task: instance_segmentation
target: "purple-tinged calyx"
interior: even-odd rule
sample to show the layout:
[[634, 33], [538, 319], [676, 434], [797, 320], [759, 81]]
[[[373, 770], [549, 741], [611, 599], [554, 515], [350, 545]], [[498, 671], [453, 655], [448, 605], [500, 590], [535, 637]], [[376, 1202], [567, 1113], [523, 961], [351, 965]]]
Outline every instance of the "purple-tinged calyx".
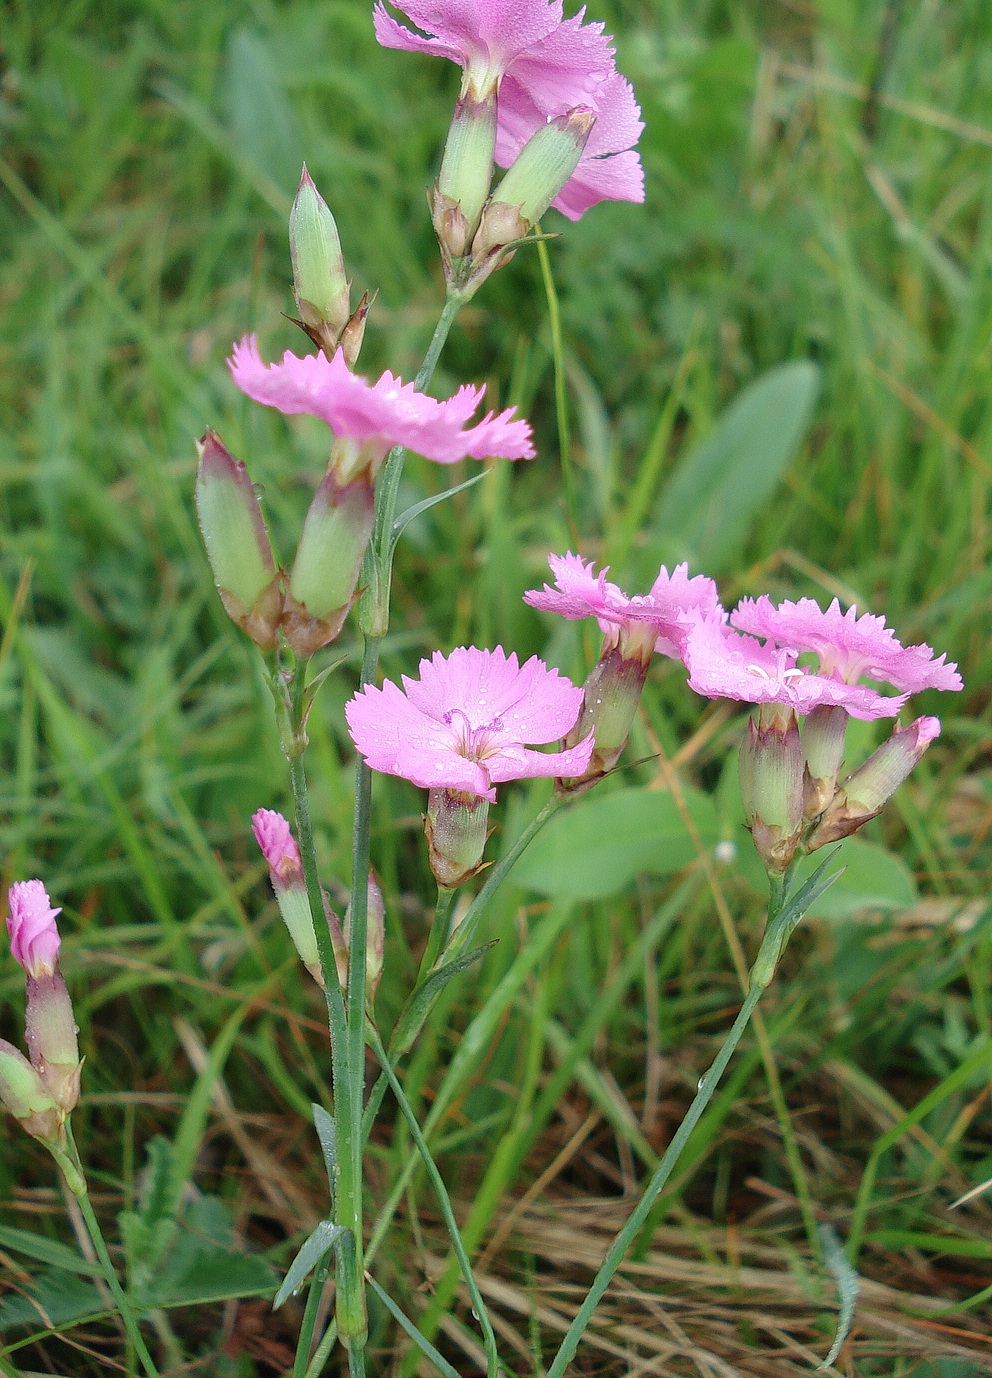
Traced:
[[930, 745], [940, 734], [940, 721], [934, 717], [921, 717], [906, 727], [896, 726], [888, 739], [851, 775], [842, 782], [807, 843], [807, 850], [812, 851], [850, 835], [880, 813], [897, 788], [908, 776]]
[[199, 524], [217, 589], [228, 616], [262, 649], [272, 649], [276, 643], [276, 633], [283, 610], [279, 578], [255, 489], [243, 464], [228, 452], [215, 432], [209, 430], [197, 444], [198, 464], [196, 487], [196, 505]]
[[780, 704], [761, 705], [757, 720], [749, 719], [740, 755], [739, 771], [740, 787], [745, 819], [762, 862], [769, 874], [782, 874], [793, 859], [802, 831], [803, 777], [803, 756], [796, 716], [791, 708]]

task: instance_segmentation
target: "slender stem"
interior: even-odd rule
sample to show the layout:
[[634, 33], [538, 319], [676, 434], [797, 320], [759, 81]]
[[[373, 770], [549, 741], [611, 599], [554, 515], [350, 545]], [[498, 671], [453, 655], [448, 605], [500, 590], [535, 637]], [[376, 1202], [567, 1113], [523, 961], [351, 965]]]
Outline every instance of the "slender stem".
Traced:
[[593, 1313], [626, 1253], [650, 1214], [651, 1209], [673, 1170], [693, 1130], [704, 1112], [761, 996], [763, 988], [755, 984], [749, 993], [715, 1060], [701, 1082], [696, 1096], [630, 1217], [615, 1238], [545, 1377], [562, 1378], [576, 1351]]
[[443, 1180], [429, 1149], [416, 1117], [395, 1074], [388, 1055], [376, 1030], [370, 1029], [370, 1043], [403, 1114], [432, 1184], [470, 1297], [474, 1313], [482, 1328], [487, 1356], [487, 1378], [495, 1378], [499, 1367], [499, 1358], [495, 1336], [485, 1304], [476, 1282]]
[[[137, 1316], [119, 1280], [108, 1250], [99, 1222], [91, 1205], [81, 1163], [68, 1120], [65, 1125], [68, 1141], [68, 1152], [52, 1151], [63, 1170], [66, 1182], [78, 1203], [108, 1286], [122, 1319], [130, 1341], [139, 1358], [148, 1378], [158, 1378], [158, 1371], [141, 1334]], [[66, 1171], [66, 1161], [70, 1166], [70, 1171]]]
[[317, 1268], [311, 1281], [303, 1318], [298, 1338], [292, 1378], [305, 1378], [309, 1361], [321, 1298], [328, 1273], [326, 1263]]
[[450, 930], [451, 914], [457, 894], [457, 890], [439, 885], [437, 905], [428, 940], [420, 965], [414, 991], [421, 986], [434, 967], [447, 942]]
[[[570, 800], [553, 795], [515, 842], [506, 855], [489, 870], [485, 883], [471, 903], [445, 952], [446, 957], [453, 960], [468, 948], [489, 902], [509, 871], [529, 844], [558, 809], [567, 805]], [[433, 1002], [421, 1011], [416, 1027], [411, 1028], [407, 1022], [408, 1011], [413, 1008], [416, 995], [431, 969], [422, 963], [417, 983], [407, 1000], [390, 1036], [389, 1047], [391, 1055], [398, 1048], [408, 1047], [416, 1037], [433, 1008]], [[383, 1072], [372, 1087], [364, 1112], [362, 1138], [367, 1139], [385, 1093], [387, 1083]]]
[[489, 869], [485, 882], [471, 903], [457, 929], [444, 955], [449, 959], [454, 959], [469, 948], [488, 904], [508, 873], [524, 851], [554, 814], [571, 801], [566, 798], [553, 794], [516, 840], [506, 854]]
[[558, 298], [546, 244], [543, 239], [537, 239], [537, 249], [548, 306], [552, 341], [556, 408], [559, 442], [559, 454], [565, 493], [566, 521], [574, 549], [578, 542], [575, 484], [571, 452], [569, 424], [563, 353], [564, 349]]
[[[364, 1048], [360, 1050], [357, 1079], [353, 1074], [349, 1020], [339, 981], [330, 933], [326, 921], [310, 815], [308, 791], [303, 756], [306, 740], [303, 722], [306, 665], [297, 663], [284, 693], [278, 680], [271, 682], [284, 746], [289, 762], [295, 810], [296, 835], [300, 850], [309, 907], [320, 959], [330, 1036], [335, 1127], [338, 1153], [333, 1191], [336, 1223], [343, 1225], [356, 1241], [355, 1256], [339, 1252], [335, 1286], [340, 1330], [359, 1349], [364, 1342], [364, 1291], [361, 1261], [362, 1217], [362, 1104]], [[364, 981], [364, 930], [361, 945]]]

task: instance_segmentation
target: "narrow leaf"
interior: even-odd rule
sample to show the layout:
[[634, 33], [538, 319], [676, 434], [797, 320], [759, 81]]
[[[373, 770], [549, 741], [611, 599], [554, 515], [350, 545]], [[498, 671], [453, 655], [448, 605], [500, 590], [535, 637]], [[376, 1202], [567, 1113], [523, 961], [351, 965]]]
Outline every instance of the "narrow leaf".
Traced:
[[427, 498], [409, 507], [394, 520], [391, 535], [391, 539], [394, 546], [407, 525], [419, 515], [456, 494], [477, 484], [487, 476], [488, 470], [482, 470], [467, 480], [436, 495]]
[[83, 1275], [103, 1277], [103, 1270], [98, 1264], [89, 1262], [66, 1245], [20, 1229], [0, 1225], [0, 1246], [50, 1265]]
[[314, 1122], [324, 1159], [332, 1200], [337, 1169], [336, 1127], [333, 1117], [321, 1106], [315, 1103], [311, 1103]]
[[395, 1036], [394, 1056], [406, 1052], [419, 1031], [426, 1016], [440, 992], [451, 979], [476, 962], [495, 945], [497, 940], [490, 941], [457, 958], [430, 974], [423, 984], [414, 994], [403, 1020], [403, 1027]]
[[319, 1223], [301, 1247], [287, 1272], [286, 1276], [273, 1301], [273, 1309], [278, 1309], [292, 1295], [297, 1291], [311, 1271], [321, 1263], [339, 1237], [346, 1232], [346, 1228], [326, 1220]]
[[368, 1282], [372, 1289], [406, 1333], [418, 1346], [424, 1354], [446, 1378], [460, 1378], [458, 1372], [439, 1352], [373, 1278], [369, 1277]]

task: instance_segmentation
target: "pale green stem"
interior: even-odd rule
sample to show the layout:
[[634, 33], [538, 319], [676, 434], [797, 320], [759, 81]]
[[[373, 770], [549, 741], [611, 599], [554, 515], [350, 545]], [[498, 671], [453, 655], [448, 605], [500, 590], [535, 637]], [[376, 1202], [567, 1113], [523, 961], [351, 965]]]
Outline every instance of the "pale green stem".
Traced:
[[773, 910], [752, 973], [758, 970], [769, 972], [765, 982], [754, 980], [740, 1011], [710, 1068], [700, 1082], [697, 1094], [630, 1217], [615, 1238], [545, 1377], [563, 1378], [597, 1306], [631, 1245], [650, 1215], [651, 1210], [669, 1178], [692, 1132], [705, 1110], [774, 970], [774, 965], [782, 940], [783, 926], [778, 922], [779, 914]]
[[469, 1258], [464, 1246], [445, 1185], [413, 1111], [394, 1072], [387, 1053], [376, 1031], [370, 1025], [370, 1043], [403, 1114], [432, 1184], [471, 1300], [473, 1311], [482, 1329], [487, 1357], [487, 1378], [495, 1378], [499, 1369], [499, 1359], [496, 1339], [483, 1298], [476, 1283]]
[[438, 885], [438, 898], [430, 933], [420, 965], [414, 991], [421, 986], [432, 970], [446, 944], [450, 930], [451, 915], [458, 890]]
[[89, 1235], [102, 1268], [105, 1280], [124, 1324], [129, 1340], [149, 1378], [158, 1378], [158, 1371], [141, 1334], [137, 1316], [119, 1280], [108, 1250], [100, 1225], [91, 1205], [82, 1166], [72, 1134], [71, 1127], [67, 1120], [65, 1127], [68, 1147], [66, 1151], [47, 1145], [62, 1169], [67, 1185], [78, 1203]]
[[548, 307], [552, 341], [556, 408], [559, 442], [559, 454], [565, 494], [566, 522], [575, 549], [578, 545], [577, 509], [571, 450], [564, 359], [564, 350], [558, 298], [546, 244], [542, 238], [536, 242]]

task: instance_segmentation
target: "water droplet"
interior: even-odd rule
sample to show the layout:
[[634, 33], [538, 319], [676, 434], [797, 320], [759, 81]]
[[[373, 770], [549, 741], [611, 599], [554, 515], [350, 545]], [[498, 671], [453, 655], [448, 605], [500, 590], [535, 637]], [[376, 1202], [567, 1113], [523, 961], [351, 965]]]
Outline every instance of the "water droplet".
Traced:
[[705, 1077], [700, 1077], [697, 1082], [697, 1092], [703, 1088]]

